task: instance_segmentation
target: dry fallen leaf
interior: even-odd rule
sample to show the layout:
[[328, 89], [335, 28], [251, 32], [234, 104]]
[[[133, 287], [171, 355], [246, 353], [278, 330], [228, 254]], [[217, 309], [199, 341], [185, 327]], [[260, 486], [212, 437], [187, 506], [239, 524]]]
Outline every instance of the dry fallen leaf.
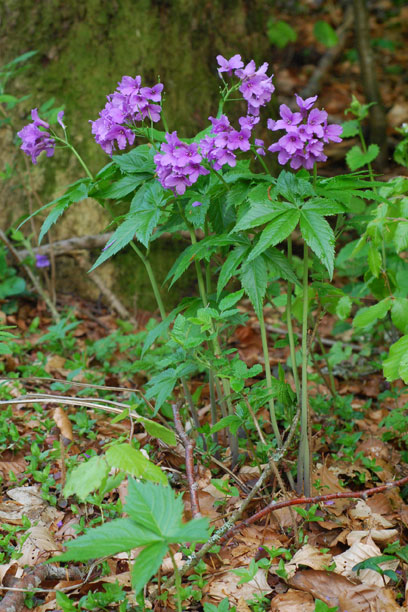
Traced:
[[73, 441], [74, 437], [73, 436], [73, 432], [71, 423], [68, 418], [68, 417], [62, 407], [58, 406], [54, 411], [53, 418], [60, 431], [62, 435], [69, 440]]
[[[377, 571], [369, 569], [361, 570], [358, 574], [352, 570], [355, 565], [372, 557], [379, 556], [382, 554], [380, 549], [369, 535], [364, 542], [360, 541], [354, 543], [348, 550], [341, 554], [334, 557], [333, 559], [336, 564], [336, 573], [340, 574], [346, 577], [354, 579], [358, 579], [363, 583], [372, 586], [376, 586], [380, 587], [384, 585], [384, 579], [387, 584], [391, 579], [387, 576], [382, 577]], [[399, 560], [389, 561], [380, 564], [381, 568], [395, 570], [399, 564]]]
[[339, 606], [338, 612], [379, 612], [401, 612], [401, 608], [396, 603], [392, 592], [388, 589], [375, 587], [363, 584], [355, 584], [343, 576], [332, 572], [326, 572], [314, 570], [303, 570], [297, 572], [289, 582], [290, 586], [300, 589], [309, 593], [325, 602], [330, 607]]
[[271, 604], [270, 612], [314, 612], [315, 608], [314, 598], [308, 593], [291, 589], [290, 589], [285, 593], [279, 594], [272, 599]]
[[30, 528], [26, 533], [29, 533], [28, 537], [24, 542], [21, 548], [22, 556], [16, 561], [22, 568], [26, 565], [32, 566], [38, 562], [46, 560], [50, 555], [49, 553], [59, 552], [63, 547], [55, 542], [51, 533], [46, 526], [37, 525]]
[[216, 576], [210, 580], [204, 589], [205, 594], [209, 596], [218, 602], [227, 597], [232, 605], [237, 605], [240, 599], [247, 600], [252, 598], [255, 594], [264, 595], [271, 592], [272, 588], [268, 585], [266, 570], [259, 569], [254, 577], [250, 582], [238, 585], [240, 577], [230, 571]]
[[371, 536], [372, 539], [377, 542], [387, 543], [396, 540], [398, 536], [398, 529], [383, 529], [379, 530], [375, 529], [371, 529], [369, 530], [355, 530], [349, 533], [346, 538], [348, 546], [352, 546], [356, 542], [360, 541], [367, 536]]
[[330, 553], [321, 553], [320, 550], [306, 543], [300, 550], [298, 550], [291, 560], [284, 566], [289, 578], [293, 576], [300, 565], [306, 566], [316, 570], [321, 570], [326, 568], [332, 564], [333, 558]]

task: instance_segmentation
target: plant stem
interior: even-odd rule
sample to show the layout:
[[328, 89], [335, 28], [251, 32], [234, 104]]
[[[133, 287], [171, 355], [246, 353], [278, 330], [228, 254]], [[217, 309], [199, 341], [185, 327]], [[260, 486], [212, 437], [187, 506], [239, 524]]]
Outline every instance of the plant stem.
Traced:
[[[293, 288], [293, 284], [288, 281], [287, 292], [287, 304], [286, 308], [287, 318], [287, 324], [292, 370], [295, 383], [297, 398], [299, 404], [300, 402], [300, 384], [296, 361], [296, 357], [295, 342], [292, 323], [292, 316], [291, 303]], [[290, 235], [287, 240], [287, 252], [289, 265], [292, 267], [292, 238]]]
[[170, 548], [169, 549], [169, 553], [172, 561], [174, 572], [175, 582], [177, 597], [177, 608], [178, 612], [182, 612], [181, 589], [181, 577], [173, 554]]
[[[202, 270], [199, 262], [195, 260], [195, 265], [200, 295], [204, 307], [208, 306], [208, 301], [206, 293]], [[234, 410], [231, 399], [231, 391], [230, 384], [228, 379], [223, 378], [221, 381], [223, 387], [224, 395], [228, 408], [228, 415], [234, 415]], [[233, 435], [229, 432], [229, 438], [232, 463], [235, 464], [238, 458], [238, 442], [237, 437]], [[214, 353], [218, 358], [220, 356], [221, 352], [217, 337], [214, 337], [212, 341]], [[197, 240], [193, 229], [186, 219], [184, 219], [189, 230], [192, 244], [196, 244]], [[211, 325], [211, 335], [215, 332], [213, 325]]]
[[153, 270], [149, 261], [142, 252], [136, 245], [133, 240], [129, 243], [131, 247], [141, 260], [144, 265], [150, 281], [154, 294], [160, 313], [162, 319], [166, 319], [166, 312], [164, 306], [155, 276]]
[[270, 420], [275, 437], [277, 441], [277, 446], [281, 448], [282, 440], [276, 418], [272, 386], [272, 376], [269, 357], [267, 336], [263, 312], [262, 309], [259, 315], [259, 319], [263, 353], [264, 358], [266, 382], [269, 393], [268, 403], [269, 405]]
[[298, 471], [298, 490], [306, 496], [310, 496], [311, 485], [310, 482], [310, 462], [309, 447], [308, 424], [308, 390], [307, 386], [308, 380], [307, 373], [308, 351], [307, 335], [308, 325], [308, 246], [305, 241], [304, 246], [303, 269], [303, 305], [302, 328], [302, 376], [301, 399], [301, 432], [299, 452]]

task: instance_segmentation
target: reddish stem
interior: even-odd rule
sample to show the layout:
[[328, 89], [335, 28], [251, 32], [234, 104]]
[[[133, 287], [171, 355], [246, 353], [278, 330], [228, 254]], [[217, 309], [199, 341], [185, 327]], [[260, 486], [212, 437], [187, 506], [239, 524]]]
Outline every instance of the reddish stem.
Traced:
[[312, 497], [304, 497], [296, 498], [279, 502], [272, 502], [264, 508], [250, 517], [238, 524], [233, 526], [217, 543], [221, 544], [225, 543], [236, 531], [257, 521], [272, 512], [280, 509], [286, 507], [303, 505], [329, 501], [338, 499], [349, 498], [360, 498], [365, 499], [373, 495], [384, 491], [391, 488], [398, 487], [408, 483], [408, 476], [396, 481], [390, 482], [380, 486], [365, 490], [366, 491], [350, 492], [336, 493]]
[[189, 439], [182, 425], [180, 417], [178, 403], [172, 405], [175, 427], [178, 434], [182, 441], [185, 451], [185, 458], [187, 479], [190, 493], [191, 509], [193, 518], [201, 517], [199, 503], [197, 493], [197, 484], [194, 477], [194, 467], [193, 450], [195, 446], [195, 442]]

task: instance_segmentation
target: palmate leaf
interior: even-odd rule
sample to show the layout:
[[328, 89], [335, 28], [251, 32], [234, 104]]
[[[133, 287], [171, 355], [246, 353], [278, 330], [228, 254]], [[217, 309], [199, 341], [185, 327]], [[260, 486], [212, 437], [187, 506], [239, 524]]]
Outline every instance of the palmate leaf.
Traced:
[[335, 240], [333, 231], [328, 222], [320, 215], [313, 211], [305, 210], [301, 209], [300, 226], [303, 239], [317, 256], [327, 269], [331, 279], [333, 274], [335, 249], [334, 251]]
[[299, 220], [300, 212], [298, 209], [290, 208], [278, 213], [275, 213], [275, 217], [272, 220], [261, 233], [257, 243], [250, 253], [247, 261], [251, 261], [255, 259], [268, 248], [282, 242], [286, 237], [290, 235], [295, 228]]
[[283, 202], [277, 201], [273, 202], [267, 201], [252, 201], [249, 208], [238, 221], [232, 231], [232, 233], [261, 226], [271, 221], [284, 212], [288, 210], [288, 208], [295, 208], [293, 204], [289, 202]]
[[122, 177], [104, 189], [101, 189], [95, 194], [97, 198], [121, 199], [134, 191], [147, 180], [151, 178], [150, 174], [145, 173], [143, 174], [127, 175]]
[[159, 222], [161, 214], [161, 208], [165, 203], [167, 197], [159, 182], [155, 181], [150, 181], [142, 186], [135, 195], [131, 203], [130, 212], [135, 215], [135, 231], [137, 239], [147, 248], [149, 244], [153, 231]]
[[250, 299], [258, 318], [261, 318], [263, 309], [263, 304], [266, 292], [268, 278], [267, 267], [263, 256], [259, 256], [258, 258], [244, 264], [240, 278], [243, 289]]
[[375, 144], [371, 144], [365, 153], [358, 145], [356, 145], [350, 149], [346, 155], [346, 161], [351, 171], [357, 170], [365, 165], [369, 164], [376, 158], [379, 152], [379, 147]]
[[148, 545], [156, 541], [162, 541], [162, 536], [151, 530], [147, 527], [138, 523], [130, 518], [120, 518], [109, 522], [90, 530], [85, 534], [67, 543], [66, 545], [68, 549], [65, 553], [50, 560], [51, 561], [85, 561], [90, 559], [108, 556], [124, 551], [128, 551], [136, 547]]
[[128, 493], [124, 507], [124, 511], [141, 526], [154, 533], [162, 539], [168, 538], [182, 524], [183, 508], [182, 496], [176, 496], [171, 487], [160, 486], [159, 488], [152, 483], [147, 482], [142, 483], [130, 478], [128, 488]]
[[134, 148], [128, 153], [112, 156], [112, 161], [119, 167], [121, 171], [132, 174], [145, 173], [151, 176], [155, 173], [155, 166], [153, 158], [155, 151], [150, 145], [145, 144]]

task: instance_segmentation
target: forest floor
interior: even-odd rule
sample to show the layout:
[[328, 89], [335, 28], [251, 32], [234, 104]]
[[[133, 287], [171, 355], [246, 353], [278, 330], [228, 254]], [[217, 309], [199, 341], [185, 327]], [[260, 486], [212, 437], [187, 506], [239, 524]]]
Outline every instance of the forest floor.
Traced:
[[[381, 323], [369, 333], [356, 332], [348, 325], [339, 326], [333, 316], [323, 316], [311, 350], [310, 384], [314, 496], [338, 494], [338, 498], [269, 511], [253, 523], [250, 519], [272, 501], [295, 500], [286, 476], [296, 464], [296, 445], [291, 446], [278, 471], [244, 511], [247, 522], [183, 578], [184, 610], [220, 610], [290, 612], [336, 611], [359, 612], [408, 610], [408, 486], [382, 486], [408, 477], [408, 390], [401, 384], [389, 384], [382, 375], [381, 361], [394, 338]], [[159, 441], [128, 416], [128, 405], [140, 407], [147, 375], [140, 362], [146, 331], [155, 324], [151, 313], [138, 311], [135, 324], [120, 319], [104, 307], [67, 294], [58, 296], [57, 307], [62, 316], [60, 323], [53, 321], [44, 304], [33, 296], [4, 301], [0, 324], [14, 326], [15, 338], [7, 343], [11, 350], [0, 352], [1, 379], [0, 448], [0, 595], [13, 597], [13, 608], [0, 605], [0, 612], [63, 610], [126, 610], [126, 603], [137, 606], [131, 593], [130, 556], [121, 552], [99, 563], [70, 565], [65, 575], [43, 573], [34, 587], [27, 582], [27, 566], [35, 570], [87, 527], [118, 516], [127, 491], [125, 480], [99, 500], [96, 494], [83, 501], [62, 495], [68, 471], [82, 460], [99, 454], [110, 441], [132, 437], [167, 474], [174, 488], [183, 495], [186, 520], [192, 517], [190, 491], [185, 474], [186, 451], [179, 437], [175, 447]], [[216, 529], [238, 508], [266, 465], [272, 437], [267, 409], [261, 406], [240, 441], [242, 461], [234, 467], [227, 450], [216, 457], [206, 451], [197, 439], [194, 474], [200, 511]], [[378, 76], [387, 115], [390, 151], [399, 139], [394, 128], [408, 121], [406, 67], [408, 60], [406, 43], [408, 8], [403, 6], [394, 17], [381, 18], [393, 3], [376, 3], [372, 35], [381, 55]], [[353, 93], [362, 99], [360, 76], [350, 33], [343, 52], [324, 77], [319, 102], [331, 116], [342, 118]], [[260, 332], [248, 302], [243, 301], [239, 307], [250, 316], [245, 326], [237, 328], [231, 343], [248, 366], [264, 362]], [[271, 348], [269, 356], [275, 375], [290, 357], [279, 302], [268, 304], [265, 314]], [[295, 46], [285, 59], [286, 67], [275, 76], [281, 92], [305, 86], [313, 68], [326, 51], [323, 47], [298, 65]], [[166, 580], [173, 568], [168, 557], [160, 567], [159, 580], [146, 588], [146, 605], [157, 610], [176, 610], [175, 591], [151, 604], [149, 594], [158, 586], [164, 594]], [[210, 422], [210, 393], [207, 381], [199, 377], [191, 382], [190, 390], [197, 404], [202, 428]], [[304, 49], [316, 49], [312, 20], [299, 19], [292, 22]], [[333, 149], [334, 161], [325, 169], [332, 175], [353, 143], [349, 140]], [[390, 160], [383, 180], [408, 172]], [[183, 404], [181, 409], [188, 437], [196, 436]], [[332, 3], [332, 24], [341, 25], [341, 11]], [[279, 414], [288, 434], [293, 414]], [[182, 565], [188, 554], [187, 548], [176, 553], [176, 562]], [[224, 429], [218, 434], [220, 447], [225, 450], [227, 442]], [[114, 418], [112, 407], [125, 411], [123, 419]], [[334, 283], [340, 287], [349, 281], [344, 277], [335, 277]], [[146, 401], [144, 417], [153, 417], [154, 412]], [[365, 493], [375, 487], [384, 487], [373, 496]], [[68, 596], [56, 604], [56, 592]], [[360, 562], [367, 562], [360, 571], [352, 570]], [[182, 387], [175, 390], [182, 400]]]

